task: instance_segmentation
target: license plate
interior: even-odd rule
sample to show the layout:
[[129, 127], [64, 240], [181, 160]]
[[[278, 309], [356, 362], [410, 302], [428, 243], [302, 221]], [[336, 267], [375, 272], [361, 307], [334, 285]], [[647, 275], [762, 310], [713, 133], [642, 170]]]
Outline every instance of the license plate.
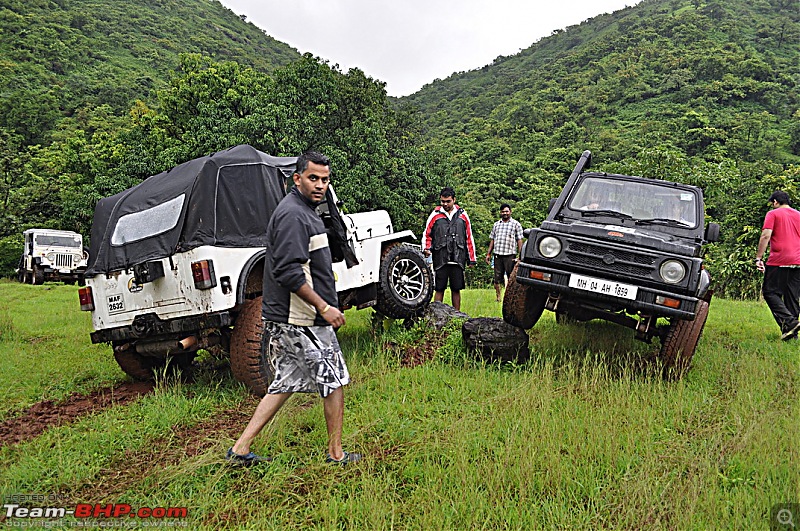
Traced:
[[124, 300], [122, 294], [116, 294], [107, 296], [108, 312], [111, 313], [121, 312], [125, 310], [125, 305]]
[[588, 291], [617, 297], [626, 299], [635, 300], [637, 295], [638, 287], [631, 285], [590, 277], [580, 275], [572, 274], [569, 280], [570, 287]]

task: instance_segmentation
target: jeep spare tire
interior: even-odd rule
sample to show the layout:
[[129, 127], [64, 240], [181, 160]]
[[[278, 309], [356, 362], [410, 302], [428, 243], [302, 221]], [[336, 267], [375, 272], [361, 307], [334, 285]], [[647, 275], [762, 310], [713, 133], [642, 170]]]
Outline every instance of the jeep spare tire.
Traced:
[[246, 300], [235, 322], [230, 344], [230, 362], [232, 374], [236, 380], [242, 383], [254, 394], [260, 397], [264, 396], [275, 375], [275, 368], [274, 359], [266, 359], [271, 349], [261, 347], [269, 344], [268, 338], [264, 337], [264, 327], [262, 319], [262, 297]]
[[378, 293], [377, 302], [375, 309], [385, 316], [397, 319], [401, 319], [420, 316], [431, 301], [433, 290], [433, 282], [431, 270], [426, 263], [423, 255], [417, 248], [397, 243], [387, 247], [383, 252], [379, 272]]
[[503, 301], [502, 312], [504, 321], [514, 326], [525, 329], [530, 329], [537, 323], [543, 312], [547, 298], [547, 294], [529, 288], [521, 284], [516, 281], [518, 267], [517, 263], [509, 276]]

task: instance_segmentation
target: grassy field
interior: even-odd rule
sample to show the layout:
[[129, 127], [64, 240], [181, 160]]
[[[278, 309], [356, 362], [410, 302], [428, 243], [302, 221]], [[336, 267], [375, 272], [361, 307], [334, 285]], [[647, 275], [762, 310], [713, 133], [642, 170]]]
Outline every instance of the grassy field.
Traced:
[[[526, 364], [487, 365], [465, 352], [458, 329], [445, 338], [432, 361], [416, 367], [401, 366], [402, 351], [433, 340], [429, 331], [406, 330], [395, 322], [376, 334], [370, 327], [370, 311], [349, 311], [340, 338], [354, 382], [346, 389], [345, 448], [365, 454], [365, 462], [342, 470], [324, 465], [326, 433], [320, 400], [309, 396], [295, 396], [255, 442], [254, 451], [276, 457], [274, 463], [255, 469], [230, 469], [221, 458], [246, 423], [256, 403], [225, 369], [200, 368], [193, 383], [161, 381], [154, 392], [126, 405], [111, 407], [50, 430], [28, 441], [0, 448], [0, 482], [4, 499], [24, 493], [50, 495], [69, 504], [128, 504], [135, 507], [187, 507], [188, 517], [178, 522], [192, 529], [536, 529], [541, 528], [766, 529], [773, 504], [800, 501], [800, 415], [797, 388], [800, 377], [800, 344], [780, 342], [778, 330], [764, 303], [715, 300], [691, 370], [681, 382], [664, 382], [643, 364], [658, 346], [635, 342], [629, 330], [598, 322], [558, 326], [549, 312], [531, 332], [531, 360]], [[32, 286], [0, 281], [0, 420], [14, 418], [38, 400], [57, 400], [126, 380], [106, 346], [90, 345], [90, 315], [78, 310], [76, 287], [51, 284]], [[493, 290], [467, 290], [461, 310], [473, 316], [500, 316]], [[147, 521], [127, 519], [122, 524], [137, 525]]]

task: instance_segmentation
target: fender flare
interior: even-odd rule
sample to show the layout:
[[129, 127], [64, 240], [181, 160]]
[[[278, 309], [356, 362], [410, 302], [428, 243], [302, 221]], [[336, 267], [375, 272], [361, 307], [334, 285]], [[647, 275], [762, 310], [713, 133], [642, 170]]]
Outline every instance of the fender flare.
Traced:
[[[264, 249], [251, 256], [244, 265], [240, 273], [237, 285], [236, 301], [237, 305], [245, 303], [245, 288], [247, 284], [247, 281], [256, 265], [260, 261], [265, 261], [266, 257], [266, 249]], [[263, 283], [263, 277], [262, 279], [262, 285]]]

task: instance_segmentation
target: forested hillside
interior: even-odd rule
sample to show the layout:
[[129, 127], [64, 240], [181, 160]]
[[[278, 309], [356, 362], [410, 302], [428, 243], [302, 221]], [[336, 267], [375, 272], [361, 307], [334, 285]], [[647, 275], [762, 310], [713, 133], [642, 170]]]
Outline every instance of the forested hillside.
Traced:
[[712, 249], [710, 262], [723, 293], [754, 295], [758, 283], [751, 262], [765, 208], [764, 199], [774, 187], [785, 188], [796, 198], [800, 157], [800, 94], [797, 87], [800, 68], [800, 4], [795, 0], [646, 0], [634, 7], [596, 17], [553, 34], [512, 57], [498, 57], [491, 65], [432, 83], [400, 103], [420, 110], [429, 142], [452, 154], [452, 179], [466, 204], [476, 212], [478, 232], [487, 234], [499, 203], [506, 199], [516, 206], [515, 213], [528, 227], [541, 221], [549, 198], [556, 194], [582, 150], [591, 149], [597, 168], [699, 184], [706, 189], [709, 219], [723, 224], [723, 241]]
[[150, 99], [154, 89], [165, 87], [171, 73], [179, 67], [179, 53], [200, 53], [218, 60], [231, 60], [267, 72], [300, 58], [297, 51], [273, 39], [214, 0], [3, 0], [0, 4], [0, 87], [0, 125], [6, 132], [19, 135], [25, 144], [49, 143], [50, 134], [63, 118], [104, 105], [112, 112], [125, 112], [138, 99]]
[[[549, 198], [555, 196], [582, 150], [591, 149], [598, 169], [689, 182], [706, 188], [709, 219], [723, 224], [722, 242], [710, 250], [709, 261], [719, 292], [737, 296], [753, 296], [759, 281], [751, 262], [768, 193], [779, 186], [797, 198], [800, 155], [800, 99], [797, 73], [800, 69], [800, 11], [797, 0], [653, 0], [558, 31], [515, 56], [497, 58], [491, 65], [431, 83], [413, 96], [390, 101], [381, 82], [354, 70], [344, 73], [320, 59], [299, 54], [212, 0], [31, 0], [7, 0], [0, 3], [0, 264], [6, 275], [19, 255], [21, 230], [36, 226], [75, 230], [87, 235], [95, 202], [186, 160], [245, 142], [274, 155], [291, 155], [313, 146], [333, 158], [337, 190], [349, 210], [388, 208], [398, 227], [418, 232], [443, 183], [453, 185], [473, 221], [479, 246], [484, 250], [500, 201], [512, 202], [515, 216], [528, 227], [542, 221]], [[469, 271], [476, 283], [489, 277], [484, 266]]]

